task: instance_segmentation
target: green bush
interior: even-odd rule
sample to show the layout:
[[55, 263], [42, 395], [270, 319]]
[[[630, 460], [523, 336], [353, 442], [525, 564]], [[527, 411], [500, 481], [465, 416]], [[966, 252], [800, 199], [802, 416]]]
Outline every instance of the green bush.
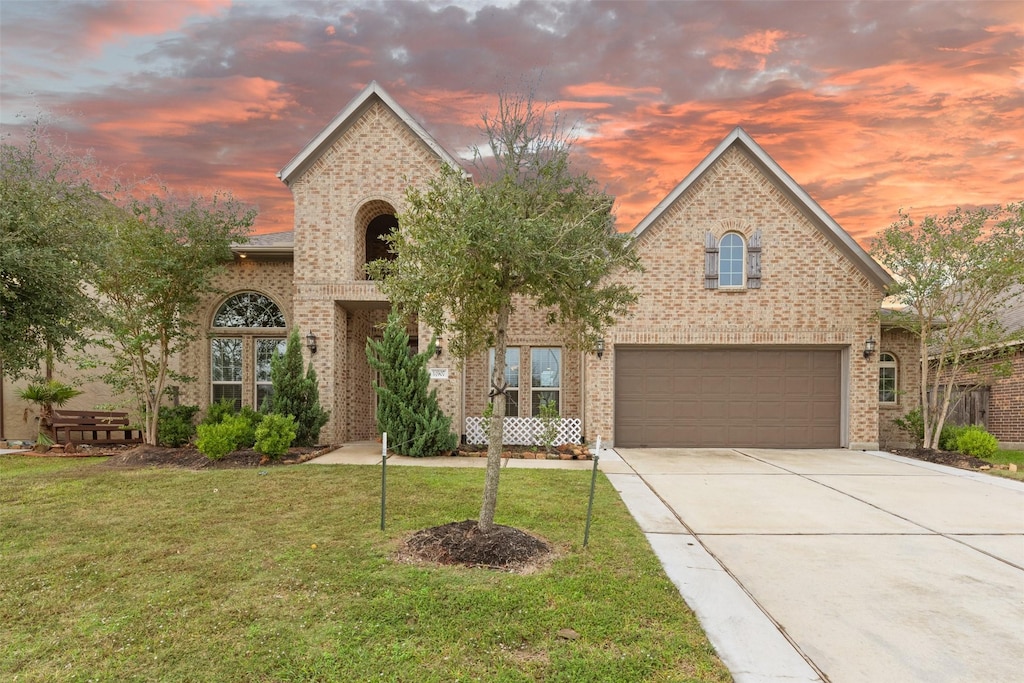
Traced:
[[917, 446], [922, 447], [924, 440], [924, 421], [920, 407], [915, 409], [909, 412], [902, 418], [893, 419], [894, 424], [902, 431], [912, 438]]
[[959, 436], [966, 427], [959, 425], [945, 424], [941, 432], [939, 442], [939, 449], [946, 451], [952, 451], [956, 450], [956, 442]]
[[560, 424], [560, 417], [557, 402], [549, 400], [543, 400], [540, 404], [539, 416], [542, 428], [537, 436], [538, 445], [543, 445], [548, 453], [552, 452], [554, 443], [557, 438]]
[[296, 435], [296, 425], [293, 417], [274, 414], [267, 414], [255, 430], [255, 451], [273, 458], [277, 458], [286, 454]]
[[973, 425], [962, 429], [956, 441], [956, 450], [970, 456], [981, 458], [991, 458], [998, 450], [998, 443], [997, 439], [980, 426]]
[[176, 406], [161, 406], [158, 421], [158, 445], [177, 448], [188, 444], [195, 435], [196, 429], [194, 418], [200, 407], [196, 405], [180, 405]]
[[245, 421], [245, 428], [240, 437], [238, 448], [252, 448], [256, 440], [256, 430], [265, 417], [263, 414], [248, 406], [244, 406], [238, 414], [238, 417]]
[[236, 414], [235, 402], [231, 399], [222, 399], [209, 406], [205, 415], [201, 423], [203, 425], [214, 425], [222, 423], [225, 419]]
[[433, 456], [456, 448], [458, 438], [451, 430], [451, 420], [439, 407], [436, 389], [429, 389], [430, 374], [427, 368], [428, 362], [435, 357], [436, 341], [432, 341], [425, 351], [410, 355], [409, 350], [409, 338], [403, 321], [397, 314], [391, 313], [381, 341], [367, 338], [366, 351], [369, 366], [378, 373], [379, 381], [371, 382], [378, 397], [377, 410], [377, 427], [379, 433], [387, 433], [389, 449], [398, 454], [416, 457]]
[[321, 429], [328, 421], [330, 413], [320, 405], [318, 380], [311, 361], [304, 374], [301, 351], [302, 345], [297, 328], [290, 332], [284, 355], [274, 355], [271, 360], [271, 378], [273, 390], [261, 408], [266, 413], [273, 413], [293, 416], [296, 424], [296, 444], [302, 446], [312, 446], [317, 444]]
[[216, 424], [200, 424], [197, 429], [198, 437], [196, 445], [199, 450], [209, 458], [214, 460], [222, 458], [229, 453], [240, 448], [250, 429], [250, 425], [247, 419], [240, 415], [233, 415]]

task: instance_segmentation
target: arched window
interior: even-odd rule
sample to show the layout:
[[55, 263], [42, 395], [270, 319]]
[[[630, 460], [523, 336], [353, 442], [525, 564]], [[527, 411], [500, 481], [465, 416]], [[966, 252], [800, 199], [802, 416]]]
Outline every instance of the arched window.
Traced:
[[254, 292], [244, 292], [232, 296], [224, 302], [215, 315], [213, 323], [213, 328], [232, 327], [259, 328], [270, 328], [285, 327], [285, 322], [283, 314], [278, 306], [267, 296]]
[[898, 368], [895, 356], [889, 353], [879, 353], [879, 402], [892, 404], [897, 402], [897, 374]]
[[365, 241], [365, 263], [369, 264], [377, 260], [394, 260], [395, 256], [390, 250], [389, 244], [383, 238], [395, 231], [398, 226], [397, 218], [390, 214], [383, 214], [372, 219], [366, 228]]
[[745, 244], [743, 237], [736, 233], [727, 233], [722, 238], [719, 244], [719, 287], [744, 287]]
[[[268, 296], [255, 292], [243, 292], [229, 297], [219, 308], [213, 318], [213, 336], [210, 341], [211, 357], [211, 400], [215, 402], [226, 399], [234, 402], [237, 410], [245, 403], [258, 409], [271, 392], [270, 363], [273, 355], [284, 352], [286, 339], [283, 333], [270, 331], [286, 328], [286, 323], [283, 312]], [[252, 396], [252, 401], [245, 400], [245, 396]]]

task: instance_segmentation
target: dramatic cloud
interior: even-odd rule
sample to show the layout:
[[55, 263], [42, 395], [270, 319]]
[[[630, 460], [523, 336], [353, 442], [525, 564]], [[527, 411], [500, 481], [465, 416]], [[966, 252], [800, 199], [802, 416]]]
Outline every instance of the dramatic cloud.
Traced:
[[59, 118], [55, 130], [108, 165], [141, 177], [156, 175], [172, 186], [194, 189], [226, 188], [259, 206], [258, 231], [291, 229], [292, 199], [275, 174], [371, 80], [377, 80], [456, 157], [483, 142], [478, 130], [481, 114], [494, 108], [498, 91], [535, 83], [538, 95], [579, 124], [578, 163], [616, 195], [620, 229], [635, 226], [735, 125], [741, 125], [861, 243], [894, 219], [900, 207], [922, 212], [1024, 199], [1024, 4], [1004, 2], [558, 2], [414, 1], [362, 2], [23, 2], [5, 0], [0, 6], [1, 117], [9, 132], [41, 108]]

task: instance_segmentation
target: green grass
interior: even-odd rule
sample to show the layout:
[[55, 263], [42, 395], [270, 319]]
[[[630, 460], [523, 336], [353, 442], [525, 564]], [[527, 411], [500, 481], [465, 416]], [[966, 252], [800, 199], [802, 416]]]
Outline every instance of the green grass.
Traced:
[[[590, 472], [509, 469], [503, 472], [497, 521], [543, 535], [562, 553], [550, 567], [531, 575], [397, 563], [392, 556], [403, 537], [421, 528], [477, 516], [483, 470], [397, 467], [388, 470], [388, 529], [379, 531], [379, 469], [353, 466], [297, 466], [250, 470], [109, 470], [92, 461], [0, 457], [0, 679], [24, 681], [729, 681], [729, 676], [607, 480], [599, 480], [589, 547], [581, 549]], [[560, 628], [572, 628], [582, 636], [573, 642], [556, 637]]]
[[1004, 469], [997, 469], [987, 470], [988, 473], [998, 476], [1024, 481], [1024, 450], [999, 450], [996, 454], [991, 457], [983, 459], [995, 465], [1004, 465], [1012, 463], [1016, 464], [1018, 469], [1014, 472]]

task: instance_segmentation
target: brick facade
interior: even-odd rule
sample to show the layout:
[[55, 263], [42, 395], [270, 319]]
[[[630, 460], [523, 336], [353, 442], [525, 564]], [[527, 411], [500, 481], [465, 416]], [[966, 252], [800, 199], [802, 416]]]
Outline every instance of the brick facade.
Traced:
[[[968, 375], [961, 369], [958, 384], [979, 386], [988, 388], [988, 407], [985, 428], [997, 438], [1002, 448], [1024, 449], [1024, 347], [1018, 345], [1005, 356], [978, 362], [976, 368], [972, 365], [972, 372]], [[1010, 372], [1008, 376], [1001, 372], [997, 375], [993, 370], [996, 364], [1009, 364]]]
[[[844, 349], [848, 375], [846, 443], [852, 448], [878, 446], [877, 371], [873, 360], [865, 360], [859, 351], [868, 337], [879, 335], [877, 314], [882, 294], [828, 239], [744, 151], [731, 147], [680, 197], [641, 234], [636, 244], [646, 269], [627, 278], [642, 296], [630, 316], [606, 334], [608, 348], [602, 361], [588, 356], [586, 364], [588, 391], [586, 421], [587, 433], [613, 438], [615, 345], [627, 344], [657, 345], [816, 346]], [[704, 233], [738, 232], [749, 238], [755, 229], [762, 232], [762, 281], [760, 289], [712, 290], [704, 288]]]
[[[586, 438], [614, 442], [614, 380], [617, 345], [640, 345], [774, 347], [840, 349], [844, 385], [842, 443], [852, 448], [873, 448], [890, 433], [885, 420], [879, 421], [877, 356], [866, 360], [861, 353], [866, 338], [879, 338], [903, 358], [903, 341], [879, 329], [878, 314], [882, 287], [864, 273], [863, 265], [789, 184], [747, 145], [725, 147], [639, 234], [636, 244], [646, 272], [622, 276], [641, 296], [631, 315], [606, 332], [604, 358], [564, 347], [556, 330], [546, 327], [543, 312], [518, 299], [510, 322], [508, 344], [521, 349], [520, 415], [530, 415], [530, 348], [561, 347], [561, 415], [583, 418]], [[384, 93], [373, 85], [281, 172], [294, 197], [295, 215], [292, 256], [254, 254], [234, 262], [219, 283], [224, 293], [207, 298], [198, 319], [201, 330], [211, 335], [214, 312], [232, 294], [249, 290], [267, 295], [282, 309], [287, 327], [274, 330], [232, 330], [244, 338], [243, 355], [247, 369], [253, 365], [254, 338], [287, 334], [292, 327], [317, 336], [317, 353], [303, 352], [319, 374], [321, 402], [332, 412], [320, 440], [335, 443], [376, 438], [371, 371], [365, 359], [365, 338], [378, 335], [390, 305], [364, 273], [367, 228], [376, 217], [400, 214], [409, 182], [422, 188], [449, 157]], [[762, 242], [760, 289], [708, 289], [704, 288], [705, 234], [740, 233], [748, 239], [759, 230]], [[432, 381], [443, 407], [461, 433], [466, 416], [481, 415], [488, 401], [487, 353], [471, 358], [461, 368], [442, 340], [442, 352], [429, 366], [448, 370], [448, 379]], [[198, 382], [182, 387], [181, 401], [207, 406], [211, 398], [210, 341], [203, 337], [181, 355], [181, 368], [197, 376]], [[244, 403], [254, 403], [255, 387], [251, 371], [243, 381]], [[411, 331], [425, 348], [431, 331], [415, 324]], [[907, 372], [900, 372], [901, 387], [911, 380]]]
[[894, 420], [901, 418], [911, 411], [920, 406], [920, 350], [918, 336], [905, 330], [884, 327], [878, 346], [878, 354], [887, 353], [893, 355], [897, 364], [897, 395], [895, 403], [879, 403], [879, 443], [881, 448], [908, 448], [916, 446], [913, 439], [895, 425]]

